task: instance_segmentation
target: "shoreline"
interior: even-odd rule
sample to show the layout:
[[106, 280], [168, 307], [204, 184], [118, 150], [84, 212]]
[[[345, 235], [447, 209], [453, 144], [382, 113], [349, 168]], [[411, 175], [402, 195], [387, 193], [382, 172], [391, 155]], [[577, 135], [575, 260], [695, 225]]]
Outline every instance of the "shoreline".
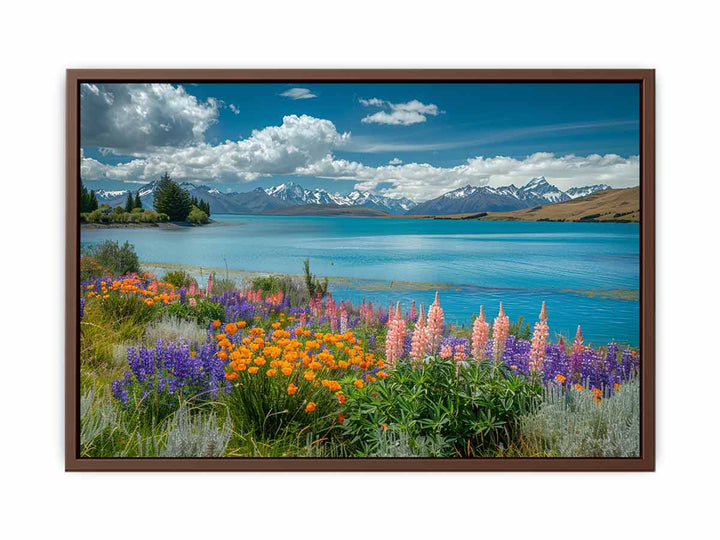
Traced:
[[208, 226], [217, 223], [212, 219], [208, 224], [199, 224], [201, 225], [184, 222], [162, 222], [140, 223], [112, 223], [90, 222], [80, 223], [80, 229], [96, 230], [97, 229], [133, 229], [148, 228], [171, 229], [177, 229]]
[[[398, 292], [429, 291], [440, 290], [460, 292], [473, 290], [498, 292], [504, 289], [483, 287], [464, 284], [445, 283], [377, 280], [358, 278], [336, 277], [326, 276], [330, 284], [350, 286], [359, 290], [368, 291], [389, 291]], [[151, 271], [156, 270], [183, 270], [191, 274], [205, 276], [213, 273], [220, 277], [226, 277], [236, 280], [250, 279], [258, 277], [286, 277], [302, 279], [302, 275], [289, 273], [231, 269], [174, 263], [166, 263], [146, 261], [141, 261], [140, 266]], [[572, 289], [564, 288], [554, 291], [563, 294], [574, 294], [594, 298], [631, 301], [639, 302], [639, 290], [627, 289]]]

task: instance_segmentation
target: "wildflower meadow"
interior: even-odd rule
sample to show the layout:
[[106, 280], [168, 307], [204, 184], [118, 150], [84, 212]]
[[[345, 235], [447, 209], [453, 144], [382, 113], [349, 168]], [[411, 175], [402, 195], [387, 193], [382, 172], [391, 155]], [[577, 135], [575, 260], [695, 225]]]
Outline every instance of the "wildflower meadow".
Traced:
[[538, 306], [538, 317], [530, 330], [511, 321], [503, 306], [478, 306], [478, 314], [462, 326], [446, 324], [440, 293], [429, 306], [421, 304], [378, 306], [364, 300], [357, 305], [337, 297], [305, 267], [305, 279], [269, 276], [238, 283], [212, 274], [202, 283], [180, 270], [159, 277], [139, 269], [120, 275], [107, 274], [108, 265], [84, 256], [79, 304], [81, 340], [81, 454], [86, 457], [531, 457], [639, 456], [639, 350], [613, 342], [597, 348], [585, 345], [580, 325], [574, 336], [553, 335], [545, 302]]

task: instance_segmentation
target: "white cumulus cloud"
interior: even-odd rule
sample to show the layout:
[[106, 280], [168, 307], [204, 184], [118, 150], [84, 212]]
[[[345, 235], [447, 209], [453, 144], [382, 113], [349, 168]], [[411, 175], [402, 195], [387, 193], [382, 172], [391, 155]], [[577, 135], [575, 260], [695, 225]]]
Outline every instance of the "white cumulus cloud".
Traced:
[[394, 125], [410, 125], [425, 122], [428, 115], [432, 116], [436, 116], [441, 112], [435, 104], [425, 104], [415, 99], [405, 103], [393, 103], [378, 98], [364, 99], [359, 100], [363, 106], [370, 107], [379, 107], [384, 109], [361, 119], [362, 123], [374, 123]]
[[219, 102], [211, 97], [204, 102], [187, 93], [183, 87], [170, 84], [82, 84], [81, 89], [81, 145], [103, 147], [115, 152], [133, 155], [139, 152], [145, 152], [150, 148], [187, 146], [203, 142], [205, 133], [210, 126], [217, 121]]
[[291, 88], [279, 94], [280, 95], [294, 100], [315, 98], [318, 96], [314, 94], [307, 88], [299, 88]]

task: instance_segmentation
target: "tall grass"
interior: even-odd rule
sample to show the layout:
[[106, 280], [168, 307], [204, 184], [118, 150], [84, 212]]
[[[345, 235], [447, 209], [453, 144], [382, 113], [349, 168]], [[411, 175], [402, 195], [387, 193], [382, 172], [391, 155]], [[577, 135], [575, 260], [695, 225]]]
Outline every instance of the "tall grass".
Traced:
[[640, 432], [639, 417], [640, 400], [639, 395], [640, 384], [637, 378], [625, 384], [611, 397], [605, 397], [598, 404], [589, 390], [564, 390], [552, 387], [545, 390], [542, 403], [536, 412], [523, 418], [521, 423], [522, 433], [530, 452], [536, 452], [555, 457], [638, 457]]

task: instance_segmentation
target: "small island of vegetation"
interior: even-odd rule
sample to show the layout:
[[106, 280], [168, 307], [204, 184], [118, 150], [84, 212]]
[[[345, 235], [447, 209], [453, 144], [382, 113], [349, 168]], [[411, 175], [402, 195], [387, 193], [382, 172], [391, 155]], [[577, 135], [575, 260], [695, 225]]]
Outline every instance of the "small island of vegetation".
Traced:
[[142, 203], [139, 191], [133, 196], [132, 192], [128, 191], [125, 206], [119, 205], [114, 208], [106, 204], [99, 204], [94, 190], [89, 190], [81, 183], [80, 202], [80, 222], [84, 224], [95, 224], [107, 226], [120, 225], [156, 225], [160, 223], [188, 223], [194, 225], [201, 225], [210, 223], [210, 210], [209, 203], [193, 196], [179, 186], [166, 172], [161, 178], [154, 195], [153, 209], [144, 209]]

